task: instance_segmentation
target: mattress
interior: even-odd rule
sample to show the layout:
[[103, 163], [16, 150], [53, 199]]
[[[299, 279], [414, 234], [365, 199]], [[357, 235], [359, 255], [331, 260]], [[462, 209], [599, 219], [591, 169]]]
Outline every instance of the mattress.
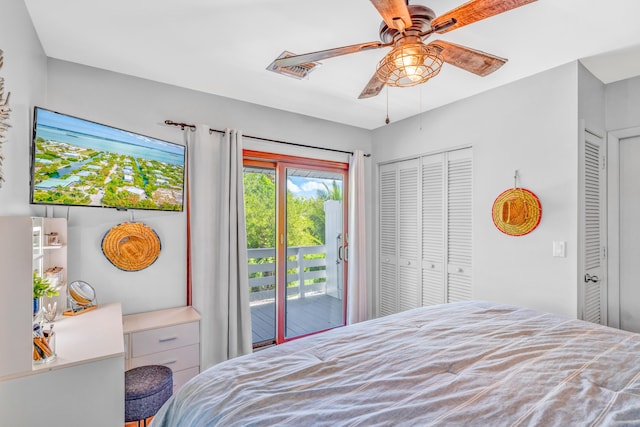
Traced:
[[420, 308], [307, 337], [218, 364], [203, 372], [184, 385], [161, 409], [152, 422], [153, 427], [186, 426], [385, 426], [393, 425], [538, 426], [640, 425], [640, 335], [521, 307], [473, 301]]

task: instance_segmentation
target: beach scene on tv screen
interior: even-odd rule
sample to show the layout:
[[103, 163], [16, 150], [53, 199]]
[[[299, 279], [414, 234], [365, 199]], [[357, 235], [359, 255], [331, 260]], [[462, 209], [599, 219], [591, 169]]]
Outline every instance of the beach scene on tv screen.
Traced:
[[38, 109], [35, 129], [33, 177], [32, 181], [33, 203], [40, 204], [77, 205], [140, 209], [173, 210], [182, 210], [185, 151], [183, 146], [46, 110]]

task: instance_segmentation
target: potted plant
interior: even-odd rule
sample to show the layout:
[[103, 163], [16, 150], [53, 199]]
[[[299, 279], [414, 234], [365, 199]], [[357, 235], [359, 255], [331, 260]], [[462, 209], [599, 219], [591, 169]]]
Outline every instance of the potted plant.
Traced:
[[52, 297], [60, 295], [55, 287], [51, 286], [48, 280], [41, 277], [34, 271], [33, 274], [33, 314], [34, 316], [39, 312], [43, 296]]

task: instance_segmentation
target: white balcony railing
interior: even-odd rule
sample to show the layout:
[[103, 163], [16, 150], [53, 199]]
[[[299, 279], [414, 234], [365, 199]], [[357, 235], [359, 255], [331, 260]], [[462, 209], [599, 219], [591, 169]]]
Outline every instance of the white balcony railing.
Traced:
[[[308, 295], [324, 294], [327, 290], [326, 253], [324, 244], [319, 246], [303, 246], [287, 248], [287, 298], [303, 298]], [[248, 249], [248, 256], [249, 262], [248, 267], [249, 275], [250, 301], [253, 306], [262, 302], [272, 302], [275, 297], [276, 269], [274, 248], [258, 248], [256, 249]]]

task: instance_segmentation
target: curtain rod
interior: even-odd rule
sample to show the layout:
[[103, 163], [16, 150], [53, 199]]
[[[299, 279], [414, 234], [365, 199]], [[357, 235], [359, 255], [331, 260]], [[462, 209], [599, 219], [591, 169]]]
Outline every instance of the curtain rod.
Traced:
[[[317, 149], [322, 150], [342, 153], [349, 154], [353, 155], [353, 152], [323, 147], [314, 146], [290, 142], [266, 138], [259, 137], [248, 135], [242, 135], [245, 137], [257, 140], [277, 143], [301, 147]], [[183, 123], [179, 122], [175, 122], [171, 120], [166, 120], [163, 122], [167, 125], [181, 127], [181, 129], [188, 128], [195, 130], [196, 126], [192, 124]], [[210, 128], [209, 132], [226, 133], [222, 130], [214, 129]], [[372, 155], [364, 153], [364, 157], [369, 157]]]

